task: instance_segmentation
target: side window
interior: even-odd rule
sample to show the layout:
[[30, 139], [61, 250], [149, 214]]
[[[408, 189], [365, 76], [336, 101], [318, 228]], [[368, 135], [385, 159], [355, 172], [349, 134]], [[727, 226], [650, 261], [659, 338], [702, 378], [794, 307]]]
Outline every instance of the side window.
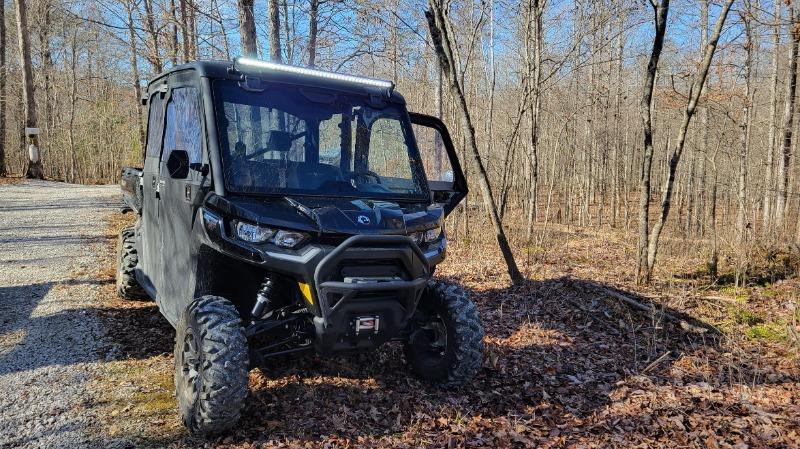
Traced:
[[192, 87], [173, 88], [170, 100], [166, 109], [166, 128], [164, 134], [164, 150], [161, 157], [162, 161], [166, 161], [173, 150], [183, 150], [187, 152], [189, 157], [189, 163], [202, 163], [202, 144], [201, 140], [202, 130], [199, 99], [196, 88]]
[[175, 104], [173, 100], [171, 100], [167, 105], [166, 112], [166, 126], [164, 134], [163, 151], [161, 155], [161, 160], [166, 161], [169, 157], [170, 153], [176, 148], [176, 132], [175, 109]]
[[164, 129], [164, 113], [165, 115], [164, 99], [157, 93], [151, 96], [149, 103], [148, 122], [148, 130], [146, 150], [146, 157], [159, 157], [159, 153], [161, 148], [161, 141]]
[[413, 125], [413, 130], [417, 144], [423, 163], [428, 181], [441, 181], [453, 183], [454, 176], [451, 164], [439, 133], [436, 129], [424, 126], [417, 125]]
[[370, 170], [383, 177], [397, 178], [411, 180], [412, 176], [411, 167], [409, 160], [408, 148], [404, 139], [404, 134], [400, 120], [384, 118], [379, 118], [371, 124], [368, 158], [368, 166]]
[[[353, 118], [340, 114], [334, 114], [328, 119], [320, 121], [319, 126], [319, 140], [318, 144], [319, 152], [319, 162], [352, 171], [352, 143], [350, 123]], [[342, 159], [343, 151], [346, 152], [345, 156], [348, 162], [342, 166]]]

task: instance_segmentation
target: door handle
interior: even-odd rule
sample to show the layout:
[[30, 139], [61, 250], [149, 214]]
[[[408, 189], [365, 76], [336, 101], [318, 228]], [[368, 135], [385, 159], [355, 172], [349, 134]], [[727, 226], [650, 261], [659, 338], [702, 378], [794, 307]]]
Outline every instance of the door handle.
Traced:
[[165, 185], [165, 181], [163, 180], [156, 181], [155, 177], [153, 181], [154, 182], [155, 188], [155, 196], [160, 199], [160, 189]]

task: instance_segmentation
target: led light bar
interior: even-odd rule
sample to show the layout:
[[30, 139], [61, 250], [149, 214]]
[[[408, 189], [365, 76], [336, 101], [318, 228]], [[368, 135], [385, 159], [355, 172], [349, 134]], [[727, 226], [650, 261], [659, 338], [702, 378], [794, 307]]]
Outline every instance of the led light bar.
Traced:
[[293, 66], [243, 57], [239, 57], [234, 60], [234, 65], [238, 64], [266, 69], [278, 72], [291, 73], [320, 78], [370, 86], [384, 89], [393, 90], [394, 84], [392, 81], [382, 80], [343, 74], [302, 67]]

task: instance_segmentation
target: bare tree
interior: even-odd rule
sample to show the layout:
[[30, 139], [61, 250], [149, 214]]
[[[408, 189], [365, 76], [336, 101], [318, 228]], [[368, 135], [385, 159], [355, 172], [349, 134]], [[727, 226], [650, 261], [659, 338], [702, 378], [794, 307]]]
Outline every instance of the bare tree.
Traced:
[[65, 31], [64, 35], [69, 34], [70, 49], [69, 68], [69, 82], [70, 86], [69, 99], [69, 108], [67, 134], [71, 161], [69, 182], [75, 182], [79, 173], [77, 167], [76, 146], [74, 134], [75, 128], [77, 93], [77, 81], [78, 47], [77, 38], [78, 28], [75, 26], [71, 32]]
[[705, 48], [705, 54], [698, 71], [693, 78], [688, 97], [687, 105], [684, 111], [682, 123], [678, 131], [678, 137], [669, 159], [667, 179], [664, 188], [661, 204], [661, 210], [656, 222], [648, 238], [647, 265], [644, 281], [649, 282], [655, 265], [658, 249], [659, 239], [664, 226], [669, 215], [676, 172], [685, 144], [688, 128], [694, 113], [708, 73], [719, 39], [724, 24], [732, 4], [734, 0], [727, 0], [723, 5], [711, 36]]
[[122, 2], [127, 14], [127, 24], [129, 52], [129, 63], [131, 67], [133, 94], [136, 107], [137, 119], [137, 126], [139, 139], [140, 149], [143, 149], [145, 145], [145, 137], [144, 120], [141, 99], [142, 95], [141, 86], [141, 79], [138, 64], [138, 59], [139, 55], [133, 13], [134, 7], [133, 0], [123, 0]]
[[744, 68], [745, 86], [745, 96], [742, 109], [742, 117], [739, 124], [741, 130], [740, 137], [737, 200], [738, 200], [737, 209], [736, 232], [739, 256], [736, 272], [736, 285], [739, 286], [746, 271], [748, 246], [747, 238], [749, 226], [747, 222], [747, 193], [748, 159], [751, 132], [751, 128], [755, 91], [753, 84], [753, 57], [755, 42], [753, 38], [753, 9], [749, 0], [745, 0], [745, 9], [738, 11], [745, 28], [745, 64]]
[[429, 0], [429, 8], [425, 13], [427, 19], [432, 40], [443, 75], [447, 80], [451, 94], [455, 101], [461, 118], [462, 126], [473, 161], [478, 173], [480, 187], [485, 206], [489, 214], [496, 234], [497, 242], [507, 265], [509, 275], [513, 284], [520, 284], [525, 280], [518, 268], [498, 215], [497, 208], [494, 200], [487, 173], [479, 152], [472, 121], [457, 71], [457, 67], [453, 53], [446, 7], [441, 0]]
[[153, 8], [153, 0], [144, 0], [145, 17], [144, 24], [149, 37], [148, 42], [149, 49], [147, 56], [147, 58], [156, 73], [163, 71], [163, 62], [161, 59], [159, 47], [159, 32], [155, 24], [155, 18]]
[[774, 196], [772, 191], [774, 184], [773, 180], [774, 160], [775, 153], [778, 145], [777, 130], [778, 95], [779, 60], [780, 53], [779, 50], [781, 42], [781, 23], [782, 0], [774, 0], [774, 21], [772, 37], [773, 51], [772, 50], [770, 88], [769, 130], [764, 192], [762, 208], [763, 218], [763, 228], [766, 233], [770, 228], [770, 223], [772, 216], [772, 212], [771, 208]]
[[280, 10], [278, 0], [268, 0], [269, 4], [269, 39], [271, 60], [275, 62], [282, 62], [281, 43], [281, 39]]
[[539, 0], [529, 0], [527, 26], [529, 30], [529, 36], [526, 40], [526, 51], [528, 82], [531, 95], [528, 111], [530, 123], [529, 159], [530, 171], [529, 207], [527, 215], [526, 238], [530, 240], [537, 211], [539, 156], [539, 121], [541, 105], [540, 91], [541, 87], [542, 42], [543, 36], [542, 29], [542, 7]]
[[640, 109], [643, 125], [644, 152], [640, 174], [639, 195], [639, 229], [637, 261], [637, 282], [647, 282], [647, 247], [649, 227], [649, 210], [651, 183], [651, 172], [653, 153], [652, 103], [656, 74], [663, 46], [669, 9], [669, 0], [662, 0], [659, 4], [651, 3], [654, 10], [655, 35], [646, 73], [642, 98], [640, 105]]
[[5, 0], [0, 0], [0, 176], [6, 176], [8, 173], [6, 162], [6, 153], [5, 148], [6, 138], [6, 37], [5, 14]]
[[[36, 105], [34, 95], [34, 86], [29, 39], [30, 33], [27, 20], [27, 9], [26, 0], [16, 0], [16, 15], [18, 31], [18, 35], [20, 62], [22, 69], [22, 75], [23, 99], [25, 107], [25, 126], [31, 128], [36, 128]], [[29, 178], [43, 179], [43, 175], [42, 162], [37, 155], [33, 161], [29, 158], [25, 175]], [[32, 145], [38, 146], [38, 141], [35, 135], [30, 140]]]
[[256, 32], [254, 14], [254, 0], [238, 0], [238, 5], [239, 23], [241, 43], [241, 48], [242, 55], [250, 57], [257, 57], [257, 47]]
[[175, 0], [169, 0], [169, 8], [168, 15], [169, 13], [170, 43], [170, 58], [173, 66], [178, 64], [179, 47], [178, 36], [178, 27], [179, 21], [177, 15], [177, 8]]
[[791, 155], [796, 97], [798, 58], [798, 48], [800, 44], [800, 30], [796, 29], [800, 21], [800, 10], [797, 6], [796, 2], [792, 2], [790, 8], [790, 21], [791, 47], [789, 64], [786, 83], [786, 93], [784, 103], [782, 141], [782, 153], [778, 160], [778, 169], [777, 174], [778, 188], [775, 213], [775, 225], [779, 232], [783, 228], [786, 214], [789, 183], [789, 164]]
[[180, 16], [180, 23], [182, 39], [182, 53], [183, 61], [186, 62], [192, 58], [192, 36], [194, 33], [194, 29], [190, 34], [189, 27], [189, 21], [187, 3], [188, 0], [179, 0]]
[[320, 0], [310, 0], [309, 13], [309, 28], [308, 51], [308, 66], [313, 68], [316, 64], [317, 41], [318, 27], [318, 11], [320, 3]]

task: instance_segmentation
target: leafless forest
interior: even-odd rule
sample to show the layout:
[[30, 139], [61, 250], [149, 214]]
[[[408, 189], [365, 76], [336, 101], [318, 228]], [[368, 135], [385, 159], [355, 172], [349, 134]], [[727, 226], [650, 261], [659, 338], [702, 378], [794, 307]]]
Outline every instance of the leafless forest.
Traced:
[[[487, 332], [484, 366], [472, 386], [457, 392], [436, 391], [407, 380], [396, 347], [355, 363], [310, 359], [294, 367], [270, 367], [251, 371], [247, 418], [240, 430], [216, 442], [227, 447], [360, 447], [797, 447], [800, 442], [800, 278], [800, 178], [797, 83], [800, 48], [800, 3], [795, 0], [483, 0], [479, 1], [333, 0], [0, 0], [0, 175], [38, 177], [77, 183], [117, 183], [121, 167], [141, 164], [144, 116], [138, 100], [146, 81], [165, 68], [194, 59], [227, 59], [243, 55], [396, 81], [411, 110], [439, 116], [447, 123], [467, 174], [471, 194], [448, 219], [449, 256], [436, 275], [463, 284], [475, 299]], [[97, 383], [98, 433], [157, 447], [195, 447], [201, 444], [180, 432], [172, 386], [172, 330], [152, 304], [123, 302], [113, 293], [113, 245], [118, 231], [131, 218], [113, 215], [108, 223], [107, 242], [96, 247], [101, 266], [80, 273], [104, 288], [98, 310], [121, 357]], [[40, 127], [40, 135], [25, 137], [25, 127]], [[41, 157], [31, 159], [30, 143], [38, 145]]]
[[[548, 224], [619, 228], [631, 231], [640, 241], [636, 260], [639, 281], [647, 281], [655, 263], [661, 231], [705, 247], [710, 271], [716, 272], [721, 245], [737, 249], [741, 275], [753, 245], [800, 240], [800, 177], [796, 162], [795, 114], [798, 6], [786, 1], [685, 1], [652, 3], [630, 0], [433, 2], [370, 1], [139, 0], [58, 2], [53, 0], [22, 0], [5, 3], [0, 83], [2, 103], [2, 172], [26, 173], [29, 164], [24, 125], [42, 128], [38, 140], [44, 177], [72, 182], [115, 182], [121, 166], [140, 163], [143, 116], [137, 99], [145, 81], [166, 67], [195, 59], [229, 59], [240, 54], [396, 80], [412, 109], [441, 116], [450, 126], [467, 162], [473, 193], [454, 219], [453, 234], [467, 239], [493, 206], [513, 238], [540, 247]], [[443, 28], [452, 69], [439, 63], [428, 25]], [[464, 112], [470, 117], [479, 164], [472, 163], [470, 131], [462, 125]], [[476, 186], [486, 173], [492, 203], [484, 202], [488, 190]], [[424, 11], [432, 11], [429, 25]]]

